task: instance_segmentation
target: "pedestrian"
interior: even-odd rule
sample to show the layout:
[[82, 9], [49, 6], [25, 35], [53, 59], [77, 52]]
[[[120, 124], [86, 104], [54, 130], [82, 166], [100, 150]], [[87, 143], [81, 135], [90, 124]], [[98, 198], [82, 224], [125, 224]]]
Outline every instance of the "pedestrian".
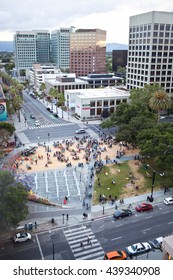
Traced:
[[119, 203], [122, 204], [122, 200], [120, 199]]
[[124, 199], [122, 197], [121, 203], [124, 204]]
[[92, 245], [90, 238], [88, 236], [87, 241], [87, 243]]
[[167, 192], [167, 188], [168, 187], [164, 186], [164, 194], [168, 193]]
[[80, 247], [84, 249], [84, 246], [82, 241], [81, 240]]

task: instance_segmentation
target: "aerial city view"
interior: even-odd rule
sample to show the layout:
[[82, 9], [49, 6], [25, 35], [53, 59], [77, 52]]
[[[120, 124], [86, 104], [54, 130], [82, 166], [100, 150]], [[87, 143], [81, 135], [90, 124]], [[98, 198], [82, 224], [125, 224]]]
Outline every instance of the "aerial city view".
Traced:
[[132, 5], [111, 0], [104, 3], [97, 0], [80, 2], [76, 1], [65, 1], [58, 7], [59, 1], [52, 0], [44, 4], [37, 0], [28, 9], [27, 1], [21, 5], [20, 0], [14, 2], [10, 0], [1, 7], [3, 16], [0, 20], [0, 105], [0, 260], [134, 260], [173, 260], [173, 69], [173, 16], [171, 0], [164, 3], [154, 0], [151, 4], [132, 0]]

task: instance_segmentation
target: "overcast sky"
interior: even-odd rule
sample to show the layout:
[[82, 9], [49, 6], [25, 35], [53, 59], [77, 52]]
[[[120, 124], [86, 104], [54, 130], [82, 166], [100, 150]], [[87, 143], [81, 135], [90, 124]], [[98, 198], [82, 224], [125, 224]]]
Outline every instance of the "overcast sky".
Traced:
[[19, 31], [38, 29], [45, 29], [51, 31], [63, 27], [67, 27], [74, 26], [76, 29], [81, 28], [99, 28], [107, 31], [107, 42], [121, 43], [128, 44], [128, 39], [129, 17], [135, 15], [151, 11], [166, 11], [173, 12], [173, 1], [171, 0], [127, 0], [58, 0], [5, 0], [1, 1], [0, 10], [0, 41], [12, 41], [14, 32]]

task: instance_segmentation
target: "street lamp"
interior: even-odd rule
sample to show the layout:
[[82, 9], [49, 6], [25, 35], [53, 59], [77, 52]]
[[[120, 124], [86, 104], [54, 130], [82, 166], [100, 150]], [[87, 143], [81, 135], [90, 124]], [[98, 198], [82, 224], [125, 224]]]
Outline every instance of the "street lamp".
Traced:
[[50, 139], [50, 133], [48, 133], [48, 143]]
[[146, 166], [150, 168], [152, 171], [153, 172], [152, 177], [152, 184], [151, 191], [150, 202], [153, 202], [154, 198], [153, 197], [154, 185], [155, 181], [155, 177], [156, 173], [163, 177], [164, 175], [164, 173], [161, 173], [155, 170], [148, 164]]
[[52, 259], [55, 260], [54, 247], [54, 243], [52, 237], [51, 230], [49, 230], [49, 232], [52, 244]]
[[39, 147], [39, 142], [40, 138], [38, 135], [37, 139], [38, 137], [38, 145]]

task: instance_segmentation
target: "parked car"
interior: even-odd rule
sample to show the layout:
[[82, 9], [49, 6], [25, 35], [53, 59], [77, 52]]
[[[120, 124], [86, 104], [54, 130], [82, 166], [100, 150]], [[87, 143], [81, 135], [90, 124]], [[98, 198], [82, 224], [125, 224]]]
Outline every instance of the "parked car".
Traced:
[[125, 251], [111, 251], [113, 252], [109, 252], [104, 255], [104, 260], [125, 260], [127, 259], [127, 255]]
[[135, 209], [137, 212], [141, 212], [153, 210], [153, 206], [151, 204], [145, 203], [143, 203], [135, 207]]
[[80, 129], [75, 132], [77, 134], [82, 134], [87, 132], [83, 129]]
[[20, 242], [24, 242], [30, 240], [31, 240], [31, 234], [26, 232], [22, 232], [15, 234], [14, 239], [14, 241], [15, 243]]
[[163, 240], [163, 237], [159, 237], [150, 241], [149, 242], [152, 246], [153, 247], [156, 249], [161, 249], [162, 244]]
[[151, 250], [151, 246], [148, 242], [145, 242], [141, 243], [137, 243], [130, 246], [126, 247], [126, 251], [128, 255], [136, 256], [136, 255], [148, 252]]
[[49, 107], [45, 108], [49, 111], [51, 110]]
[[114, 212], [113, 217], [117, 219], [120, 219], [124, 217], [131, 216], [132, 215], [132, 211], [128, 209], [121, 209], [123, 210], [118, 210]]
[[35, 119], [35, 117], [32, 113], [30, 116], [31, 119]]
[[164, 203], [167, 205], [172, 205], [173, 203], [173, 197], [168, 197], [164, 199]]
[[55, 113], [52, 115], [56, 118], [60, 118], [59, 117], [57, 113]]

